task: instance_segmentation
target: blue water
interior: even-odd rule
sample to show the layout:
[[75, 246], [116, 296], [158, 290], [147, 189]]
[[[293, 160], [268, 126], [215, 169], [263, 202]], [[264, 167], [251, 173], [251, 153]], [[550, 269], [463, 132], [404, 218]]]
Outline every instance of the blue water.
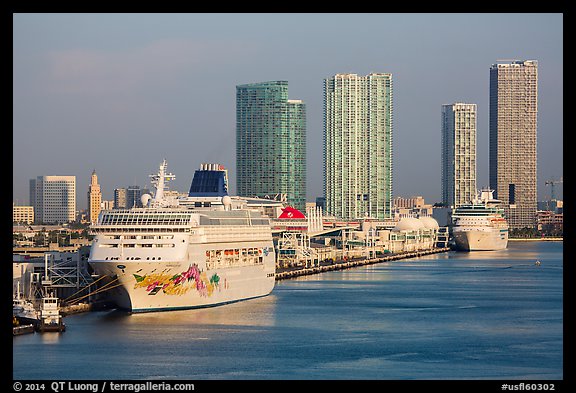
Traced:
[[309, 380], [322, 379], [431, 380], [480, 379], [563, 380], [563, 242], [510, 242], [507, 250], [486, 252], [449, 252], [279, 281], [270, 296], [213, 308], [132, 315], [116, 311], [89, 312], [66, 317], [67, 332], [24, 335], [13, 338], [13, 375], [14, 379], [181, 380], [237, 379], [246, 380], [290, 379]]

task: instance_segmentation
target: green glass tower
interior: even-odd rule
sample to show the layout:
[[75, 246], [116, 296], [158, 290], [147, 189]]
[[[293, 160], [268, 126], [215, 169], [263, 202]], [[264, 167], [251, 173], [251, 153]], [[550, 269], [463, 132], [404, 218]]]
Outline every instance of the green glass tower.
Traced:
[[324, 80], [324, 188], [327, 212], [335, 217], [345, 219], [356, 219], [368, 216], [377, 219], [391, 218], [392, 185], [392, 75], [388, 73], [372, 73], [366, 76], [359, 76], [355, 74], [339, 74]]
[[275, 197], [279, 194], [285, 195], [287, 203], [301, 211], [305, 211], [306, 195], [306, 115], [305, 104], [300, 100], [288, 100], [288, 81], [271, 81], [236, 86], [236, 149], [237, 193], [241, 196]]

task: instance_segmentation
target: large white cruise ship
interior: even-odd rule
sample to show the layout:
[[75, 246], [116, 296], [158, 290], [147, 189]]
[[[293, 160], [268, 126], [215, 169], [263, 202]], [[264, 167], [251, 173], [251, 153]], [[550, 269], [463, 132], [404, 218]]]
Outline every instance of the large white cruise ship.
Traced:
[[[97, 223], [91, 226], [91, 233], [95, 235], [88, 261], [97, 275], [103, 278], [98, 291], [104, 291], [106, 298], [120, 308], [135, 312], [183, 309], [212, 306], [268, 295], [273, 289], [275, 282], [275, 255], [269, 219], [257, 211], [248, 209], [245, 202], [240, 198], [221, 195], [190, 196], [183, 198], [165, 196], [164, 187], [167, 180], [174, 179], [174, 175], [166, 173], [167, 166], [165, 159], [156, 175], [151, 175], [152, 183], [156, 189], [154, 197], [146, 194], [142, 197], [143, 207], [107, 210], [100, 213]], [[217, 173], [212, 163], [203, 168]]]
[[493, 198], [493, 190], [483, 189], [480, 196], [475, 198], [470, 204], [463, 205], [453, 210], [452, 215], [452, 232], [454, 241], [457, 249], [466, 251], [485, 250], [500, 250], [506, 248], [508, 243], [508, 225], [504, 215], [503, 209], [499, 207], [501, 201]]

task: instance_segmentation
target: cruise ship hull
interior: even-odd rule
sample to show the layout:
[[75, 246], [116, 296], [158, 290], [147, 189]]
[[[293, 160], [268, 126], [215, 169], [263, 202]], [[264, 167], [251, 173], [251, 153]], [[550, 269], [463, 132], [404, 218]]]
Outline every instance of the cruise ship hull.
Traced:
[[196, 263], [170, 262], [155, 263], [145, 262], [93, 261], [92, 265], [96, 274], [107, 277], [107, 282], [99, 287], [106, 289], [106, 298], [119, 308], [134, 312], [160, 311], [209, 307], [269, 295], [273, 289], [275, 282], [275, 267], [274, 262], [257, 266], [232, 267], [209, 270], [200, 269]]
[[507, 248], [508, 238], [508, 229], [489, 229], [485, 228], [479, 229], [459, 229], [455, 228], [453, 232], [453, 236], [456, 247], [458, 250], [467, 251], [484, 251], [501, 250]]

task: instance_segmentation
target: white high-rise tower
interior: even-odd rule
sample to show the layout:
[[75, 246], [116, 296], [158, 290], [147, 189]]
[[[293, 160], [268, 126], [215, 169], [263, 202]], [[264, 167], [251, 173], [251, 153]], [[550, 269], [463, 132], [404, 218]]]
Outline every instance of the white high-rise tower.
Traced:
[[476, 175], [477, 109], [476, 104], [460, 103], [442, 105], [442, 201], [447, 206], [456, 208], [473, 200], [477, 191]]
[[355, 74], [339, 74], [324, 80], [324, 188], [327, 213], [343, 219], [356, 219], [368, 216], [379, 219], [391, 218], [392, 185], [392, 75], [388, 73], [372, 73], [366, 76], [359, 76]]

